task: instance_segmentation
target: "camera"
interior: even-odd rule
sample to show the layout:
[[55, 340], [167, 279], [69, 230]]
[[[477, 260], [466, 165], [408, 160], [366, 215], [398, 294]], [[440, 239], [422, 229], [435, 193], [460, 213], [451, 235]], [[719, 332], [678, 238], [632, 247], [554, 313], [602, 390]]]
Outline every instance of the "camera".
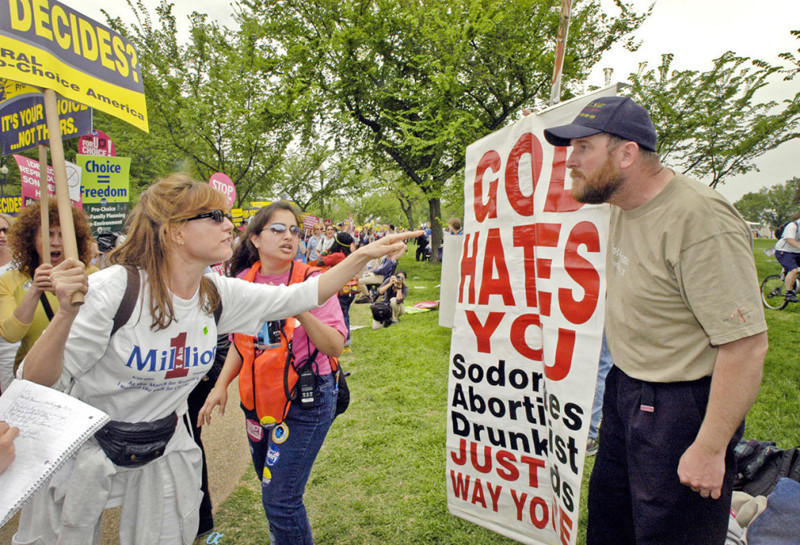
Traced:
[[280, 346], [282, 330], [286, 322], [284, 319], [279, 321], [275, 321], [265, 322], [256, 336], [255, 343], [255, 348], [258, 350], [266, 350]]

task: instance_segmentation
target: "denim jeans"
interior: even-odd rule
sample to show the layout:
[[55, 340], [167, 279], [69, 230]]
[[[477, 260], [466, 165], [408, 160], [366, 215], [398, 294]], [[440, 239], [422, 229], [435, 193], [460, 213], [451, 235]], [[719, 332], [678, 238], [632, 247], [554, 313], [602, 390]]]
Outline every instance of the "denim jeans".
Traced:
[[262, 501], [269, 524], [271, 545], [313, 545], [311, 528], [303, 502], [304, 490], [316, 457], [321, 448], [335, 415], [337, 388], [333, 373], [317, 377], [314, 406], [307, 409], [301, 408], [299, 403], [292, 403], [284, 423], [272, 429], [266, 429], [260, 426], [255, 412], [244, 409], [249, 442], [255, 470], [262, 483]]
[[349, 311], [352, 304], [356, 297], [355, 293], [345, 295], [338, 295], [338, 299], [348, 331], [347, 336], [345, 343], [345, 346], [349, 346], [351, 341], [350, 332], [350, 322]]
[[605, 334], [603, 333], [601, 351], [599, 361], [595, 396], [592, 409], [589, 433], [589, 438], [596, 440], [598, 436], [598, 431], [601, 421], [603, 400], [605, 389], [605, 383], [606, 377], [613, 364], [611, 356], [607, 346]]

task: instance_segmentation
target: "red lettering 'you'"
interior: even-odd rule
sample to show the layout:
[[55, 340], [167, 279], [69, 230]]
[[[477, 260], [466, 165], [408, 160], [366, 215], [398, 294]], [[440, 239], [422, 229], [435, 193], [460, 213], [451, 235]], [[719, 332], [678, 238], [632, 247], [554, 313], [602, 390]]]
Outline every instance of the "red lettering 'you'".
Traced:
[[487, 317], [486, 322], [482, 324], [474, 311], [467, 310], [466, 313], [467, 320], [474, 333], [477, 343], [477, 351], [483, 353], [491, 353], [491, 345], [490, 338], [504, 317], [504, 312], [490, 312]]

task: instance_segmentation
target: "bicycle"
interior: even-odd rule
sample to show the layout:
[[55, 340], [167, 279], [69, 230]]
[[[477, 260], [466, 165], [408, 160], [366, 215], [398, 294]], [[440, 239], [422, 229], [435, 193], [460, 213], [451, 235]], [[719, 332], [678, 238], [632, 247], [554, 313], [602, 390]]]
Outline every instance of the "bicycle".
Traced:
[[[769, 309], [780, 310], [784, 309], [789, 303], [785, 298], [786, 291], [785, 288], [785, 276], [783, 271], [779, 274], [773, 274], [766, 277], [761, 284], [761, 296], [764, 306]], [[795, 279], [795, 293], [798, 293], [798, 288], [800, 288], [800, 279]]]

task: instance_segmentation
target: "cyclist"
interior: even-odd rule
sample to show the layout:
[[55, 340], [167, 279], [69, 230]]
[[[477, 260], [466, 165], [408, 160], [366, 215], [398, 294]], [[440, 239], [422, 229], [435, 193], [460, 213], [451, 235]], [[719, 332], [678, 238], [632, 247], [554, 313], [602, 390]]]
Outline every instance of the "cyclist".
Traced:
[[775, 247], [775, 257], [782, 266], [784, 270], [785, 284], [786, 289], [785, 300], [792, 302], [798, 302], [797, 296], [794, 290], [795, 281], [800, 270], [800, 230], [798, 226], [799, 215], [786, 224]]

